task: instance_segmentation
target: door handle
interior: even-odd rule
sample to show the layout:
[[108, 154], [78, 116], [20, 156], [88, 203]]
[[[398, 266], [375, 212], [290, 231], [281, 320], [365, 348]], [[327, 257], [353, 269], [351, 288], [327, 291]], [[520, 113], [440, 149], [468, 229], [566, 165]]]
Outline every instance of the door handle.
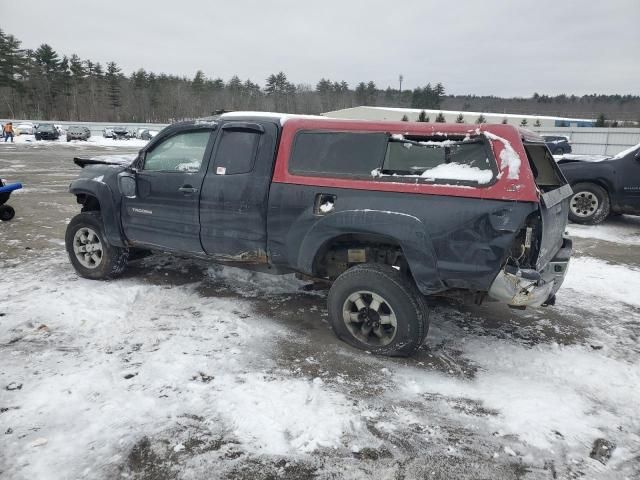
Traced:
[[198, 191], [198, 189], [193, 187], [190, 185], [182, 185], [178, 190], [183, 193], [187, 194], [188, 193], [197, 193]]

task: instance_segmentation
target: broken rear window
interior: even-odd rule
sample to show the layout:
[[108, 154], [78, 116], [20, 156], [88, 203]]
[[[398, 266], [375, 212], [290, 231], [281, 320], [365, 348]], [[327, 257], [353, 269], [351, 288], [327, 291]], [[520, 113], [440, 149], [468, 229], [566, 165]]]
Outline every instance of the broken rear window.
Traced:
[[494, 171], [490, 153], [484, 140], [480, 137], [475, 139], [466, 138], [459, 140], [421, 140], [409, 138], [399, 135], [393, 135], [388, 142], [384, 163], [381, 169], [371, 173], [375, 176], [418, 177], [435, 181], [444, 180], [449, 181], [472, 182], [480, 184], [489, 184], [494, 177]]

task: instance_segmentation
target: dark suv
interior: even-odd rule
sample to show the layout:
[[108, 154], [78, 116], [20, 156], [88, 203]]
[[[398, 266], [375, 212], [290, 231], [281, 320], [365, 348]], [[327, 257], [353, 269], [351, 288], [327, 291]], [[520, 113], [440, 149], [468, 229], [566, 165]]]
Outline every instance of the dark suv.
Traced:
[[130, 254], [139, 251], [168, 251], [276, 274], [296, 272], [331, 284], [328, 297], [329, 320], [336, 334], [351, 345], [379, 354], [408, 355], [420, 346], [428, 330], [427, 295], [449, 295], [478, 302], [489, 298], [519, 308], [552, 304], [564, 277], [571, 252], [571, 242], [564, 234], [572, 191], [539, 135], [507, 125], [440, 124], [341, 120], [239, 112], [214, 118], [173, 124], [154, 137], [131, 164], [115, 165], [109, 159], [74, 159], [85, 171], [69, 186], [83, 210], [69, 222], [65, 239], [70, 261], [80, 276], [93, 279], [112, 278], [123, 272]]
[[45, 123], [46, 124], [39, 124], [35, 130], [35, 140], [55, 140], [59, 139], [60, 134], [53, 124], [49, 124]]
[[72, 140], [85, 140], [85, 141], [89, 139], [91, 135], [90, 128], [83, 126], [71, 126], [67, 129], [66, 136], [66, 141], [68, 142]]

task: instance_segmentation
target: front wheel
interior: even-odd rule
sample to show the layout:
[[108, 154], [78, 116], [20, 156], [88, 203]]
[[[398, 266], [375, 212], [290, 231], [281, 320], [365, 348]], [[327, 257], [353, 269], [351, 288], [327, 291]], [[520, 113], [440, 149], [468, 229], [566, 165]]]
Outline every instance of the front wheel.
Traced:
[[102, 219], [99, 212], [85, 212], [77, 215], [73, 218], [67, 227], [65, 238], [66, 249], [73, 267], [80, 276], [90, 279], [106, 279], [115, 277], [121, 273], [126, 266], [129, 254], [128, 249], [113, 246], [107, 243], [104, 233]]
[[423, 342], [428, 330], [428, 313], [423, 297], [410, 279], [391, 266], [379, 264], [362, 264], [349, 269], [338, 277], [331, 287], [328, 298], [329, 319], [333, 330], [339, 338], [357, 348], [377, 354], [392, 356], [408, 356], [417, 350]]
[[15, 214], [15, 210], [11, 206], [7, 205], [0, 205], [0, 220], [3, 221], [9, 221], [14, 218]]
[[572, 186], [574, 194], [571, 198], [570, 203], [569, 219], [576, 223], [592, 225], [600, 223], [606, 219], [610, 212], [610, 201], [606, 190], [598, 185], [584, 182], [576, 184]]

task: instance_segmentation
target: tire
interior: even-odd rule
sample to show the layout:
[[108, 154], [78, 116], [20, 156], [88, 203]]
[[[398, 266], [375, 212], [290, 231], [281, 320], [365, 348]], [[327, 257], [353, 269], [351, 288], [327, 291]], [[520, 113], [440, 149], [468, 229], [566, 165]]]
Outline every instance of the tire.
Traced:
[[38, 135], [35, 135], [35, 139], [36, 141], [40, 141], [41, 139], [42, 138]]
[[[108, 244], [105, 238], [102, 219], [100, 213], [92, 211], [78, 214], [71, 221], [67, 227], [65, 237], [66, 249], [73, 267], [80, 276], [90, 279], [104, 279], [115, 278], [124, 271], [128, 258], [128, 249], [113, 246]], [[88, 252], [86, 251], [87, 247], [93, 248]], [[81, 251], [84, 246], [84, 253]]]
[[0, 220], [3, 221], [9, 221], [14, 218], [15, 214], [15, 211], [11, 206], [7, 205], [1, 205], [0, 208]]
[[554, 156], [555, 155], [563, 155], [565, 152], [563, 148], [561, 147], [557, 148], [553, 151]]
[[[377, 354], [391, 356], [408, 356], [415, 352], [422, 344], [428, 331], [428, 311], [424, 299], [413, 282], [399, 271], [387, 265], [377, 264], [362, 264], [351, 268], [340, 275], [331, 286], [328, 297], [328, 308], [330, 324], [337, 337], [354, 347]], [[371, 306], [376, 300], [378, 309], [370, 310]]]
[[610, 212], [610, 200], [607, 191], [598, 185], [591, 183], [583, 182], [585, 183], [578, 183], [572, 186], [574, 194], [571, 198], [570, 203], [569, 218], [572, 222], [589, 225], [594, 225], [600, 223], [606, 219]]

